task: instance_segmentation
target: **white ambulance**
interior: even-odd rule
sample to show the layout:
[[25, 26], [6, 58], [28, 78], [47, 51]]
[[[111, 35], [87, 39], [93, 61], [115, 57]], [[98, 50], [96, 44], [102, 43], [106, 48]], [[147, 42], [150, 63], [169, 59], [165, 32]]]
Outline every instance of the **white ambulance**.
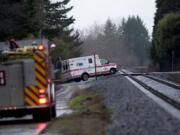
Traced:
[[98, 55], [90, 55], [92, 56], [87, 56], [83, 57], [73, 58], [62, 61], [62, 73], [63, 79], [64, 81], [68, 81], [73, 80], [78, 82], [79, 81], [84, 80], [82, 81], [87, 81], [89, 77], [100, 76], [100, 75], [115, 74], [117, 70], [117, 65], [114, 63], [109, 63], [109, 61], [105, 59], [100, 59]]

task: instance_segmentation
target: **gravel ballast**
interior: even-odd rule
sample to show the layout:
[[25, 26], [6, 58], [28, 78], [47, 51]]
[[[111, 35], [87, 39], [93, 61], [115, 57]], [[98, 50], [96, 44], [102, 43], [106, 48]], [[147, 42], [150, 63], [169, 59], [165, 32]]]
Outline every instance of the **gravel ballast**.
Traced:
[[161, 79], [162, 79], [175, 83], [180, 84], [180, 72], [155, 72], [153, 73], [149, 73], [149, 75], [160, 78]]
[[124, 77], [122, 76], [118, 76], [114, 77], [108, 77], [105, 79], [100, 79], [92, 83], [92, 88], [100, 90], [103, 94], [105, 101], [104, 101], [107, 106], [112, 109], [112, 123], [107, 130], [107, 134], [110, 135], [180, 135], [180, 121], [176, 119], [173, 117], [163, 109], [156, 103], [139, 90], [130, 82]]

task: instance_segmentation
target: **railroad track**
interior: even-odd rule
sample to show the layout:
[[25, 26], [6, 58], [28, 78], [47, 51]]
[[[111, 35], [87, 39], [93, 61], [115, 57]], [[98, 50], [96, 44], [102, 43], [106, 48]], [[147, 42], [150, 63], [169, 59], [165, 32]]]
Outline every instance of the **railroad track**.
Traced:
[[180, 90], [180, 85], [167, 81], [156, 77], [151, 76], [147, 74], [145, 75], [143, 75], [143, 76], [153, 80], [161, 83], [176, 89]]
[[150, 76], [146, 74], [134, 74], [131, 72], [125, 71], [127, 70], [121, 70], [123, 71], [119, 71], [123, 73], [123, 75], [128, 77], [133, 80], [144, 88], [151, 93], [161, 99], [175, 108], [180, 111], [180, 103], [177, 99], [173, 98], [170, 96], [167, 95], [169, 94], [165, 94], [159, 91], [158, 90], [151, 87], [145, 83], [141, 80], [137, 79], [136, 76], [142, 76], [157, 82], [167, 86], [173, 89], [169, 89], [170, 90], [174, 90], [174, 89], [179, 90], [178, 92], [180, 93], [180, 86], [176, 84], [168, 82], [164, 80]]

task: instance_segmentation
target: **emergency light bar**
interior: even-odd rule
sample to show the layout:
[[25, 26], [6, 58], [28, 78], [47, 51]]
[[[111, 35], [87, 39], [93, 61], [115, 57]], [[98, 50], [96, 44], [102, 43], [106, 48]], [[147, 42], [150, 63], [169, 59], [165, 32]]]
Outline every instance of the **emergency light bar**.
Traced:
[[45, 50], [45, 46], [43, 45], [39, 45], [38, 48], [39, 51], [41, 51]]

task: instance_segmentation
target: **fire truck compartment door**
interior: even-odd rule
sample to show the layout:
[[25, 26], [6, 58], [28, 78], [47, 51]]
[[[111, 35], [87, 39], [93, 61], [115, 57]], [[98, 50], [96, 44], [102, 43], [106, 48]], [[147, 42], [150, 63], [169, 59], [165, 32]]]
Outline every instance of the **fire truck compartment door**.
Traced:
[[36, 80], [35, 79], [35, 65], [34, 60], [26, 60], [24, 61], [23, 62], [23, 68], [24, 74], [23, 72], [24, 76], [24, 85], [27, 86], [35, 85]]
[[24, 104], [24, 87], [23, 76], [22, 63], [13, 63], [11, 64], [5, 65], [1, 65], [0, 67], [0, 71], [4, 71], [5, 73], [5, 80], [6, 82], [4, 86], [0, 86], [0, 105], [1, 107], [6, 106], [23, 106]]

